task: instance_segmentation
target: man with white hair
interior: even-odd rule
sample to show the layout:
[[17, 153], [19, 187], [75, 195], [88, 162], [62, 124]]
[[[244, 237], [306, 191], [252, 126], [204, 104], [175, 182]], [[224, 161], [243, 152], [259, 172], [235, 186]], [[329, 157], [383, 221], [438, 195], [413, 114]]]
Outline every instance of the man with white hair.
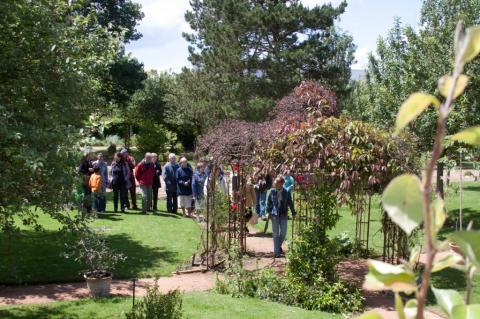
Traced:
[[163, 167], [162, 177], [165, 183], [166, 187], [165, 189], [167, 197], [166, 200], [167, 211], [170, 213], [177, 213], [177, 203], [178, 199], [177, 196], [177, 185], [176, 174], [179, 167], [176, 161], [176, 156], [174, 153], [170, 153], [168, 157], [168, 163]]

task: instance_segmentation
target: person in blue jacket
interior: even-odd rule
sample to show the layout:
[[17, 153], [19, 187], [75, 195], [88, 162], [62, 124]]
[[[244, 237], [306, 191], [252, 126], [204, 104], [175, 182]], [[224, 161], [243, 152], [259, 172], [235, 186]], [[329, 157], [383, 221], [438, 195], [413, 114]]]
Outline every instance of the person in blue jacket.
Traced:
[[283, 175], [285, 181], [284, 188], [292, 195], [294, 187], [294, 183], [295, 183], [294, 179], [291, 174], [289, 170], [284, 176]]
[[278, 176], [275, 180], [274, 184], [274, 188], [272, 188], [268, 196], [267, 203], [267, 213], [269, 214], [272, 221], [272, 225], [274, 248], [274, 254], [275, 258], [281, 257], [283, 253], [282, 244], [285, 240], [288, 226], [288, 208], [292, 212], [292, 217], [296, 217], [296, 213], [291, 195], [284, 187], [285, 180], [282, 176]]
[[167, 211], [170, 213], [176, 214], [178, 205], [177, 200], [178, 202], [177, 193], [177, 170], [179, 169], [179, 165], [176, 161], [176, 155], [172, 153], [168, 157], [169, 162], [163, 167], [162, 177], [165, 183], [166, 190], [166, 201]]
[[193, 181], [192, 186], [193, 196], [195, 203], [195, 212], [198, 218], [200, 211], [204, 209], [204, 191], [205, 183], [207, 178], [207, 174], [205, 172], [205, 168], [204, 163], [200, 161], [197, 164], [193, 177]]
[[193, 193], [192, 188], [193, 170], [184, 156], [180, 161], [180, 167], [177, 171], [176, 179], [177, 183], [177, 190], [179, 205], [182, 210], [184, 216], [189, 217], [191, 213], [192, 209], [192, 195]]

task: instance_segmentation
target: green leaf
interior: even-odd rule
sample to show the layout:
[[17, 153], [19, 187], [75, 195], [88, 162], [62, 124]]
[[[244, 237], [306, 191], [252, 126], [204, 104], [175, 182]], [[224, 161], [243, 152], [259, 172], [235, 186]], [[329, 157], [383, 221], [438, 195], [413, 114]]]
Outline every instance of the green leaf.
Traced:
[[409, 235], [419, 224], [423, 218], [421, 182], [419, 178], [416, 175], [406, 174], [397, 177], [391, 181], [383, 193], [382, 198], [382, 203], [383, 207], [391, 219]]
[[480, 26], [475, 26], [477, 27], [472, 27], [467, 29], [463, 40], [461, 52], [460, 61], [464, 64], [472, 60], [477, 56], [480, 51]]
[[449, 137], [450, 141], [451, 140], [462, 142], [469, 144], [473, 146], [480, 146], [480, 126], [475, 126], [463, 130]]
[[480, 317], [480, 304], [473, 304], [469, 305], [458, 305], [454, 307], [452, 312], [451, 319], [479, 319]]
[[415, 279], [415, 275], [411, 271], [406, 269], [404, 265], [393, 265], [375, 260], [369, 260], [368, 262], [369, 272], [366, 277], [364, 284], [364, 288], [370, 290], [391, 290], [397, 292], [411, 292], [416, 290]]
[[398, 134], [400, 130], [401, 130], [417, 117], [429, 106], [433, 104], [434, 106], [439, 107], [441, 102], [437, 98], [432, 95], [424, 93], [413, 93], [402, 105], [398, 113], [396, 120], [396, 127], [395, 134]]
[[469, 260], [473, 263], [478, 267], [480, 267], [480, 232], [476, 231], [461, 231], [453, 233], [449, 236], [450, 240], [457, 244], [464, 255], [469, 258]]
[[463, 258], [457, 254], [453, 252], [450, 252], [443, 255], [439, 258], [434, 260], [434, 264], [432, 270], [432, 272], [437, 272], [449, 267], [453, 267], [457, 265], [464, 260], [463, 259]]
[[415, 299], [411, 299], [405, 304], [404, 311], [405, 315], [407, 319], [415, 319], [417, 315], [417, 305], [418, 307], [417, 300]]
[[399, 294], [397, 293], [395, 293], [395, 309], [397, 313], [398, 317], [398, 319], [406, 319], [404, 311], [404, 307], [403, 302]]
[[368, 312], [366, 313], [365, 313], [356, 319], [382, 319], [382, 316], [376, 312]]
[[448, 289], [437, 289], [432, 286], [432, 290], [434, 294], [438, 304], [446, 314], [450, 317], [452, 316], [452, 312], [454, 307], [458, 305], [466, 305], [462, 297], [456, 290]]
[[431, 209], [434, 223], [433, 224], [435, 232], [436, 233], [442, 228], [444, 223], [446, 219], [445, 205], [443, 199], [439, 198], [436, 198], [431, 204]]
[[410, 253], [409, 263], [412, 267], [418, 262], [421, 252], [421, 248], [418, 246], [414, 246], [416, 247], [413, 247]]
[[[445, 98], [448, 97], [453, 81], [453, 77], [449, 75], [446, 75], [439, 79], [438, 86], [440, 92]], [[469, 82], [469, 77], [465, 75], [461, 74], [458, 78], [456, 84], [454, 95], [454, 99], [455, 99], [463, 93], [465, 89]]]

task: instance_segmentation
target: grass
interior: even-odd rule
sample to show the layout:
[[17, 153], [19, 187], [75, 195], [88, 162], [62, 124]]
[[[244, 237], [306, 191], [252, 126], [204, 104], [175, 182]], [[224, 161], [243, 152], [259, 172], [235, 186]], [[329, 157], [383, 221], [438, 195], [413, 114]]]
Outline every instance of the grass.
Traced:
[[[112, 214], [112, 202], [110, 199], [107, 209], [107, 213], [100, 215], [92, 226], [104, 229], [109, 242], [113, 249], [126, 255], [126, 261], [119, 265], [114, 272], [115, 278], [152, 277], [159, 275], [169, 275], [180, 264], [188, 260], [197, 249], [201, 231], [199, 227], [193, 220], [171, 215], [162, 211], [156, 215], [142, 215], [137, 211], [131, 211], [126, 214]], [[28, 227], [23, 227], [21, 232], [13, 237], [8, 237], [4, 234], [0, 234], [0, 284], [23, 284], [78, 281], [83, 279], [79, 275], [82, 269], [78, 263], [73, 260], [64, 258], [62, 254], [65, 250], [65, 242], [68, 238], [59, 231], [59, 224], [46, 215], [40, 213], [40, 221], [45, 230], [37, 233]]]
[[[210, 292], [196, 292], [183, 295], [183, 301], [184, 317], [191, 319], [222, 319], [226, 318], [233, 319], [262, 319], [266, 318], [291, 319], [339, 319], [343, 316], [334, 314], [316, 311], [309, 311], [298, 308], [252, 298], [235, 298]], [[71, 319], [96, 318], [109, 319], [124, 318], [124, 314], [131, 309], [132, 302], [130, 298], [117, 298], [108, 299], [88, 299], [66, 302], [58, 302], [46, 305], [26, 306], [14, 306], [0, 307], [0, 318], [21, 319], [47, 318], [54, 319]]]

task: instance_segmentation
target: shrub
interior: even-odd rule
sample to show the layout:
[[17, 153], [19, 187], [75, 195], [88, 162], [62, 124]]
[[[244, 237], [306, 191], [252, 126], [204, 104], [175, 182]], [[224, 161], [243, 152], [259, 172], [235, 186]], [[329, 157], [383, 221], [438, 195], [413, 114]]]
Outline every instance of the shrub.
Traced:
[[156, 280], [155, 283], [152, 287], [148, 287], [146, 296], [138, 303], [135, 306], [130, 312], [126, 314], [126, 319], [181, 319], [183, 314], [182, 307], [182, 298], [179, 289], [171, 291], [166, 294], [162, 294], [159, 290], [158, 282]]
[[335, 275], [334, 268], [339, 260], [339, 246], [337, 242], [329, 239], [322, 230], [314, 224], [310, 224], [303, 227], [300, 231], [295, 243], [289, 250], [287, 255], [288, 263], [286, 271], [287, 276], [294, 280], [299, 280], [307, 284], [313, 283], [320, 273], [328, 279], [333, 279]]
[[136, 137], [136, 141], [138, 150], [142, 153], [151, 152], [155, 152], [161, 154], [169, 151], [174, 149], [177, 143], [177, 138], [176, 134], [170, 131], [163, 126], [162, 125], [150, 122], [142, 123], [142, 124]]
[[342, 256], [347, 257], [351, 255], [354, 251], [354, 244], [350, 238], [348, 232], [342, 232], [342, 233], [334, 237], [333, 239], [337, 244], [339, 248], [339, 251]]

